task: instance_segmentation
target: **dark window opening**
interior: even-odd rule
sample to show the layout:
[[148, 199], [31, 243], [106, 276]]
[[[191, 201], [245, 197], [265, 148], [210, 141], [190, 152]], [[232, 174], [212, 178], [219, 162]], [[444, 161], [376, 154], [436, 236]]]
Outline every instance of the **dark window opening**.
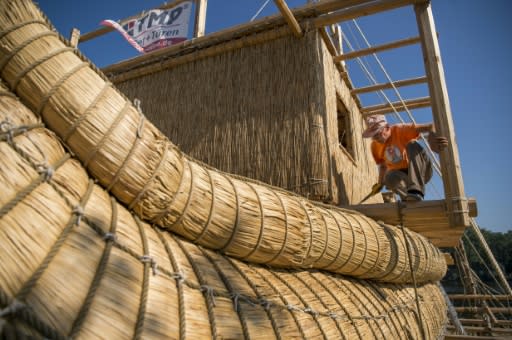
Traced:
[[345, 149], [351, 156], [355, 158], [353, 135], [352, 124], [350, 118], [349, 113], [347, 109], [338, 96], [337, 101], [337, 111], [338, 139], [339, 145]]

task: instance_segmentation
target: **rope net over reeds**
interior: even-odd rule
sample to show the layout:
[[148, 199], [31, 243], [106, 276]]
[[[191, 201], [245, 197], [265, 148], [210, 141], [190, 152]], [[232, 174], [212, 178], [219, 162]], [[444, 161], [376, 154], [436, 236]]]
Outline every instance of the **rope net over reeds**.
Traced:
[[[433, 283], [426, 283], [418, 286], [360, 280], [315, 270], [271, 269], [237, 260], [194, 244], [157, 226], [146, 223], [119, 203], [91, 179], [80, 162], [69, 155], [53, 132], [45, 128], [38, 118], [4, 87], [0, 86], [0, 176], [2, 187], [0, 202], [0, 338], [104, 339], [151, 338], [176, 339], [417, 339], [437, 339], [442, 333], [446, 320], [446, 307], [439, 287]], [[420, 301], [419, 313], [415, 306]]]
[[[29, 1], [0, 1], [0, 73], [10, 90], [18, 95], [23, 103], [38, 116], [66, 145], [100, 184], [141, 219], [178, 234], [194, 243], [249, 262], [284, 267], [317, 268], [361, 278], [370, 278], [388, 282], [412, 282], [412, 268], [417, 283], [441, 280], [446, 270], [445, 258], [428, 240], [408, 230], [406, 240], [399, 229], [378, 223], [358, 213], [315, 204], [297, 195], [253, 181], [217, 171], [186, 156], [146, 119], [140, 111], [106, 80], [100, 72], [76, 51], [67, 46], [61, 37], [51, 29], [42, 13]], [[407, 248], [411, 250], [411, 267], [408, 261]]]

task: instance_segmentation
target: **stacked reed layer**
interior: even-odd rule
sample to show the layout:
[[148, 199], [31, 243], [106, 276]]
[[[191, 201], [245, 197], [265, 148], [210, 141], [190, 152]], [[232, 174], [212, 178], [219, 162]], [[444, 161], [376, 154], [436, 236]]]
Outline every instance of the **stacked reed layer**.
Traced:
[[[407, 256], [407, 243], [398, 229], [382, 225], [358, 213], [319, 205], [283, 190], [214, 170], [187, 157], [159, 131], [117, 90], [104, 77], [99, 71], [66, 44], [48, 25], [44, 17], [30, 1], [2, 1], [0, 11], [0, 71], [9, 88], [58, 135], [98, 182], [143, 220], [178, 234], [197, 244], [252, 263], [259, 263], [282, 267], [316, 268], [363, 278], [370, 278], [388, 282], [411, 282], [412, 278]], [[417, 282], [439, 281], [446, 271], [444, 257], [429, 241], [417, 234], [406, 232]]]
[[139, 338], [188, 339], [281, 339], [286, 338], [309, 339], [382, 339], [439, 338], [446, 320], [446, 307], [438, 286], [428, 282], [419, 286], [359, 280], [316, 270], [270, 269], [233, 259], [189, 242], [155, 225], [147, 224], [131, 213], [91, 179], [79, 161], [69, 156], [55, 134], [49, 130], [10, 91], [0, 86], [0, 175], [2, 190], [0, 199], [0, 339], [37, 338], [116, 339]]

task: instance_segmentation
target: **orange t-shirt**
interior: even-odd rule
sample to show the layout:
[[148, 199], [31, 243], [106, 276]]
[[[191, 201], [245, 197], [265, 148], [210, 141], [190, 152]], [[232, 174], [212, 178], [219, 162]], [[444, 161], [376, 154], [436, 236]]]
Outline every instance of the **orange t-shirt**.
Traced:
[[372, 154], [376, 163], [379, 164], [385, 164], [388, 170], [408, 169], [408, 160], [406, 150], [406, 146], [410, 141], [415, 140], [420, 136], [416, 129], [414, 124], [398, 124], [391, 126], [391, 132], [390, 136], [386, 142], [382, 144], [374, 140], [372, 141], [371, 148]]

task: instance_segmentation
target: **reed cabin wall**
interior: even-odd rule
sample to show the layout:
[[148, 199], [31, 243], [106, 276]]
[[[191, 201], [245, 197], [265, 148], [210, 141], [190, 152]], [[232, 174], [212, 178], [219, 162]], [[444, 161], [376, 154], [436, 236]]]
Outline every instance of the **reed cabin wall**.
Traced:
[[[308, 198], [336, 204], [356, 204], [369, 190], [377, 175], [367, 144], [360, 136], [364, 123], [346, 85], [342, 80], [319, 33], [314, 29], [299, 39], [293, 36], [286, 36], [262, 43], [201, 58], [116, 84], [131, 99], [139, 98], [144, 114], [187, 154], [220, 170], [248, 177], [293, 191]], [[350, 146], [341, 146], [338, 134], [338, 112], [340, 107], [346, 109], [345, 119], [350, 129], [346, 131]]]

